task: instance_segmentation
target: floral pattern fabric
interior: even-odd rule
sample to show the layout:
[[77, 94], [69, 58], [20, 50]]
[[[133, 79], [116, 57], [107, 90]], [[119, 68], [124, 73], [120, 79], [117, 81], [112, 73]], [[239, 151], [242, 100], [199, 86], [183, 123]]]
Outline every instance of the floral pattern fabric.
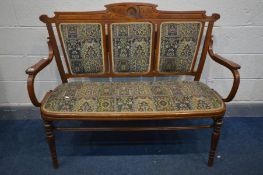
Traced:
[[182, 112], [186, 111], [188, 112], [203, 111], [218, 110], [223, 108], [224, 104], [220, 97], [206, 85], [197, 81], [184, 81], [166, 80], [164, 81], [157, 81], [113, 82], [72, 82], [63, 84], [57, 87], [51, 94], [47, 100], [43, 105], [43, 110], [49, 112], [66, 112], [79, 113], [86, 112], [84, 113], [95, 112]]
[[159, 63], [158, 68], [160, 72], [190, 72], [193, 65], [193, 62], [197, 48], [198, 43], [200, 39], [200, 33], [202, 24], [199, 22], [166, 22], [161, 24], [160, 33], [159, 59]]
[[70, 65], [70, 69], [73, 74], [86, 73], [104, 73], [104, 55], [103, 50], [102, 29], [101, 24], [93, 23], [78, 23], [70, 24], [64, 23], [60, 25], [62, 38], [62, 42]]
[[115, 73], [148, 72], [150, 68], [151, 53], [152, 33], [152, 24], [144, 22], [145, 23], [113, 23], [111, 26], [112, 36], [112, 43], [111, 48], [112, 46], [113, 70]]

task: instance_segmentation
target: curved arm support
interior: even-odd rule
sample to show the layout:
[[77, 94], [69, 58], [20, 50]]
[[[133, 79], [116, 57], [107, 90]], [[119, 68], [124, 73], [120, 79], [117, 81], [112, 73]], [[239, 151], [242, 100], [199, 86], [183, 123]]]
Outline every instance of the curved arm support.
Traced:
[[228, 60], [217, 54], [215, 54], [212, 48], [213, 42], [213, 41], [211, 38], [210, 45], [208, 52], [211, 58], [216, 62], [224, 66], [230, 70], [232, 72], [233, 76], [233, 84], [230, 92], [226, 98], [223, 98], [223, 101], [226, 102], [230, 102], [235, 96], [239, 86], [240, 82], [240, 75], [238, 69], [242, 68], [241, 67], [241, 66], [229, 60]]
[[49, 64], [50, 64], [52, 60], [54, 55], [53, 54], [53, 50], [51, 45], [51, 41], [50, 40], [46, 43], [48, 43], [49, 53], [47, 58], [43, 58], [37, 63], [27, 69], [26, 70], [26, 74], [28, 74], [27, 85], [28, 93], [31, 101], [35, 106], [40, 107], [41, 103], [38, 100], [35, 94], [34, 85], [34, 81], [37, 74]]

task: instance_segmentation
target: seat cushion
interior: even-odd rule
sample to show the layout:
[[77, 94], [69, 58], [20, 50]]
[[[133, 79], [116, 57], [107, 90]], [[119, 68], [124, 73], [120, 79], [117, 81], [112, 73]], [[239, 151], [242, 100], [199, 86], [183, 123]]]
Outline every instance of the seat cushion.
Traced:
[[187, 113], [220, 111], [225, 110], [224, 103], [218, 95], [206, 85], [200, 82], [194, 81], [186, 81], [166, 80], [164, 81], [147, 81], [125, 82], [72, 82], [63, 84], [59, 86], [53, 91], [49, 95], [43, 103], [41, 108], [42, 112], [52, 114], [67, 113], [84, 114], [88, 116], [97, 113], [106, 113], [110, 114], [115, 113], [121, 114], [122, 113], [130, 113], [134, 114], [139, 113], [149, 113], [154, 114], [162, 112], [163, 113]]

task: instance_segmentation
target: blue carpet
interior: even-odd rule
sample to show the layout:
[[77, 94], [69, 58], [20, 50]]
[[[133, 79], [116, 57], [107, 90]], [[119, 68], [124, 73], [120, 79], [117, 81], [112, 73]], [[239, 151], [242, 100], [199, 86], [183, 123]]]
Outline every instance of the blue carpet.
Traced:
[[[60, 168], [56, 170], [52, 168], [50, 157], [47, 145], [45, 141], [44, 132], [41, 120], [0, 120], [0, 175], [18, 174], [19, 175], [47, 175], [56, 174], [71, 175], [75, 174], [100, 175], [104, 174], [111, 175], [125, 175], [129, 174], [144, 175], [197, 174], [236, 174], [240, 175], [244, 174], [255, 175], [263, 174], [263, 118], [232, 117], [224, 118], [224, 124], [222, 129], [222, 133], [218, 149], [218, 155], [212, 168], [207, 167], [207, 160], [210, 141], [211, 130], [176, 131], [172, 132], [106, 132], [56, 132], [57, 148]], [[77, 123], [77, 125], [84, 125], [84, 123]]]

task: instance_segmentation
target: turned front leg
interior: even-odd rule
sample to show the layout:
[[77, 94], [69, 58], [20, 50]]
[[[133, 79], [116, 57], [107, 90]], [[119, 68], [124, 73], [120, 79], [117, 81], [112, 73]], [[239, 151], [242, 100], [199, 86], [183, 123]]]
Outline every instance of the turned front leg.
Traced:
[[220, 135], [221, 127], [223, 123], [222, 117], [218, 118], [215, 118], [214, 121], [214, 129], [212, 135], [211, 141], [211, 145], [209, 155], [208, 166], [213, 166], [213, 164], [215, 156], [216, 150], [218, 143], [218, 142]]
[[56, 149], [55, 141], [55, 137], [53, 132], [53, 128], [54, 129], [51, 121], [48, 121], [44, 120], [44, 125], [46, 134], [47, 142], [48, 143], [50, 152], [53, 165], [54, 168], [58, 168], [58, 163]]

